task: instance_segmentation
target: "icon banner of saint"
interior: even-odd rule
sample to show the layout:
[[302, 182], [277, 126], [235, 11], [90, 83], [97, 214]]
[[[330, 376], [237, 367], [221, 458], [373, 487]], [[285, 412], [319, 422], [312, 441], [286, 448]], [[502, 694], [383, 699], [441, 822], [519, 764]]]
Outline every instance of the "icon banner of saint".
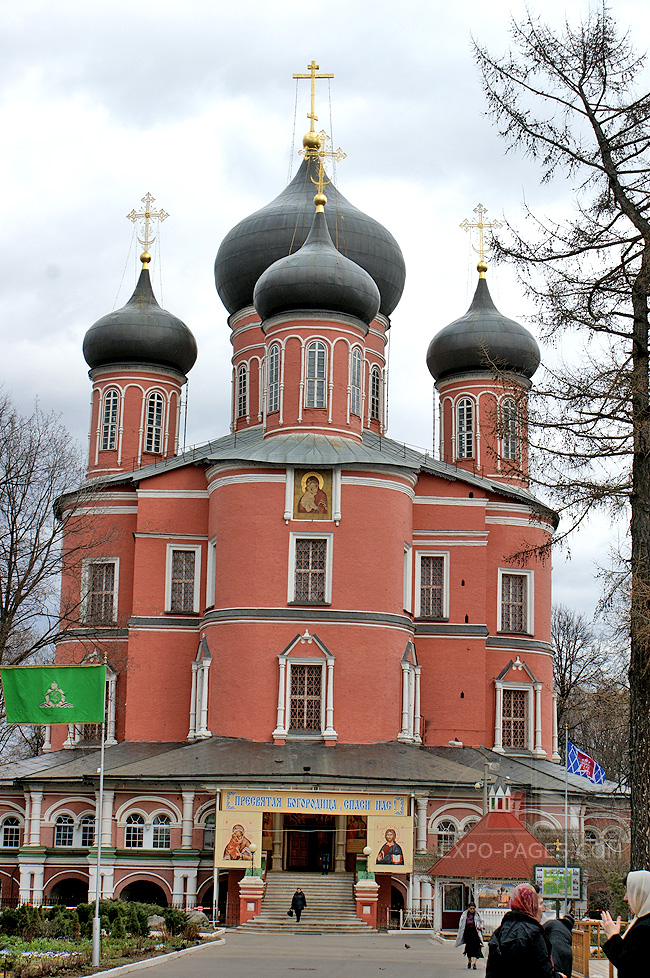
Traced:
[[370, 815], [367, 821], [367, 842], [372, 851], [368, 858], [368, 870], [377, 873], [411, 873], [413, 868], [413, 818], [407, 817]]
[[[216, 819], [215, 866], [234, 868], [233, 864], [243, 866], [251, 864], [253, 851], [250, 847], [253, 842], [256, 847], [256, 851], [261, 854], [262, 836], [262, 813], [239, 813], [233, 814], [219, 811]], [[255, 865], [259, 865], [259, 854]]]
[[293, 518], [303, 520], [332, 520], [332, 472], [328, 470], [313, 471], [309, 470], [294, 470], [294, 495]]

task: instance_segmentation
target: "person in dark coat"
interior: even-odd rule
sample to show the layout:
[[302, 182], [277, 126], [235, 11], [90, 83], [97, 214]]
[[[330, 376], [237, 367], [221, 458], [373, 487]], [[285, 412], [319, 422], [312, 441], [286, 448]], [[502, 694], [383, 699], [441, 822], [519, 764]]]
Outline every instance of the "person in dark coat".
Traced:
[[295, 913], [297, 922], [300, 922], [301, 915], [307, 904], [305, 895], [299, 886], [292, 897], [291, 908]]
[[550, 945], [553, 964], [557, 973], [567, 978], [571, 978], [573, 957], [572, 946], [572, 933], [575, 921], [571, 913], [561, 918], [549, 920], [543, 926], [547, 939]]
[[550, 956], [550, 950], [541, 922], [544, 906], [541, 898], [532, 885], [524, 882], [515, 888], [510, 899], [510, 911], [505, 914], [500, 925], [490, 939], [486, 973], [487, 978], [555, 978], [556, 974]]
[[627, 877], [625, 898], [634, 914], [634, 918], [622, 936], [620, 915], [615, 922], [608, 911], [602, 911], [602, 926], [608, 939], [603, 946], [603, 950], [607, 957], [618, 970], [618, 978], [636, 978], [648, 972], [650, 957], [650, 872], [646, 870], [630, 872]]
[[483, 941], [482, 937], [483, 923], [474, 903], [471, 903], [461, 916], [456, 941], [456, 947], [464, 945], [463, 954], [467, 956], [467, 968], [476, 970], [478, 958], [483, 958], [482, 947]]

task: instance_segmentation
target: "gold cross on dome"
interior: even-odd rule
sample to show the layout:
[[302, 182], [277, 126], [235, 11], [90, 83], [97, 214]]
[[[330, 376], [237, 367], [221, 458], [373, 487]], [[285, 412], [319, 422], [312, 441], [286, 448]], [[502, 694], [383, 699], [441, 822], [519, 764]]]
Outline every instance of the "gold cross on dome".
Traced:
[[[320, 141], [320, 147], [317, 151], [317, 155], [322, 159], [327, 158], [332, 159], [337, 162], [339, 162], [347, 158], [347, 154], [340, 147], [335, 150], [331, 148], [331, 138], [323, 129], [318, 134]], [[298, 155], [313, 155], [311, 151], [307, 149], [300, 150]]]
[[142, 227], [141, 232], [143, 237], [138, 236], [138, 241], [143, 247], [145, 252], [148, 253], [151, 245], [155, 240], [155, 236], [151, 236], [151, 222], [155, 220], [162, 222], [170, 215], [162, 209], [154, 209], [152, 205], [156, 199], [148, 192], [141, 200], [144, 205], [144, 210], [138, 211], [135, 209], [125, 216], [134, 223], [142, 220]]
[[319, 69], [319, 64], [318, 66], [312, 58], [312, 62], [307, 67], [309, 70], [309, 74], [301, 73], [292, 74], [294, 79], [311, 79], [311, 111], [306, 115], [310, 120], [310, 132], [315, 132], [315, 122], [318, 121], [318, 117], [315, 113], [315, 79], [330, 79], [335, 76], [332, 74], [316, 74]]
[[471, 222], [466, 218], [460, 225], [461, 228], [471, 233], [474, 229], [478, 229], [478, 248], [472, 245], [472, 248], [478, 253], [480, 262], [484, 262], [486, 253], [488, 249], [485, 243], [485, 229], [491, 230], [502, 227], [501, 223], [495, 220], [491, 222], [487, 222], [484, 218], [487, 211], [480, 202], [474, 210], [474, 212], [477, 216], [477, 221]]

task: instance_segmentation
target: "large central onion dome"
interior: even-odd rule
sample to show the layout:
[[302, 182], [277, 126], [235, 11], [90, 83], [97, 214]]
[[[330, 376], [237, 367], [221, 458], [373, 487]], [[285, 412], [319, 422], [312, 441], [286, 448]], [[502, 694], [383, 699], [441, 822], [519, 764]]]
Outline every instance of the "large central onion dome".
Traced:
[[303, 246], [296, 252], [273, 263], [261, 276], [254, 289], [254, 306], [262, 320], [290, 310], [325, 310], [352, 315], [369, 325], [377, 314], [380, 302], [379, 290], [372, 278], [362, 267], [340, 253], [333, 245], [326, 221], [324, 208], [325, 196], [320, 194], [315, 197], [317, 207], [310, 232]]
[[174, 369], [185, 376], [197, 360], [197, 343], [191, 331], [180, 319], [160, 307], [152, 290], [148, 265], [149, 256], [146, 251], [142, 256], [143, 266], [135, 291], [125, 306], [99, 319], [86, 333], [83, 344], [83, 354], [90, 368], [119, 363], [133, 363], [162, 366]]
[[536, 340], [524, 326], [502, 315], [492, 301], [485, 277], [486, 266], [483, 261], [477, 266], [480, 276], [474, 297], [468, 311], [461, 317], [443, 329], [432, 339], [427, 352], [427, 367], [437, 382], [451, 375], [472, 371], [497, 370], [521, 375], [527, 378], [532, 377], [540, 363], [540, 351]]
[[[229, 314], [252, 304], [255, 285], [262, 273], [276, 261], [297, 251], [305, 241], [312, 225], [314, 185], [319, 179], [320, 157], [308, 154], [294, 178], [281, 194], [265, 207], [244, 219], [227, 234], [220, 246], [215, 263], [215, 279], [217, 290]], [[331, 184], [328, 191], [330, 202], [326, 218], [332, 240], [338, 251], [367, 271], [378, 287], [381, 299], [380, 312], [389, 317], [398, 303], [404, 287], [405, 267], [402, 252], [392, 235], [379, 223], [352, 205]]]

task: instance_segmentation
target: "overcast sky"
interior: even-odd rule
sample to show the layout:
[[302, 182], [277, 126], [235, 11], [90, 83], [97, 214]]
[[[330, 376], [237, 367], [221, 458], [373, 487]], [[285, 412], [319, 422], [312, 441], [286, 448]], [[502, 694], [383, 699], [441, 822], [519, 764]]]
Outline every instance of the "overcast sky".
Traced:
[[[400, 242], [407, 265], [406, 287], [391, 328], [389, 435], [431, 451], [433, 383], [424, 363], [428, 342], [438, 330], [466, 311], [476, 284], [476, 256], [459, 225], [481, 201], [492, 218], [518, 219], [523, 199], [543, 213], [569, 211], [572, 188], [563, 180], [541, 189], [535, 165], [505, 151], [488, 118], [471, 52], [471, 33], [495, 52], [506, 51], [509, 16], [521, 16], [525, 3], [423, 0], [332, 0], [322, 5], [296, 0], [238, 0], [163, 0], [138, 6], [131, 0], [2, 1], [0, 45], [0, 326], [2, 342], [0, 381], [25, 412], [38, 397], [43, 410], [57, 410], [76, 439], [86, 443], [90, 386], [81, 350], [84, 333], [95, 320], [128, 300], [140, 269], [132, 224], [124, 218], [149, 190], [170, 216], [161, 229], [152, 275], [159, 302], [186, 322], [198, 340], [199, 357], [189, 379], [188, 443], [198, 443], [228, 432], [231, 352], [226, 313], [214, 289], [213, 263], [221, 239], [236, 222], [277, 196], [298, 166], [302, 134], [308, 127], [309, 83], [291, 79], [313, 59], [335, 80], [317, 85], [318, 122], [349, 155], [337, 168], [337, 185], [349, 200], [384, 223]], [[607, 562], [608, 533], [598, 525], [573, 541], [573, 563], [556, 556], [555, 598], [590, 615], [598, 597], [594, 561]], [[487, 276], [494, 301], [504, 314], [536, 328], [511, 272], [501, 266]], [[618, 20], [640, 38], [646, 34], [647, 4], [614, 0]], [[589, 9], [586, 0], [546, 0], [542, 11], [549, 22], [561, 25], [567, 7], [572, 18]]]

